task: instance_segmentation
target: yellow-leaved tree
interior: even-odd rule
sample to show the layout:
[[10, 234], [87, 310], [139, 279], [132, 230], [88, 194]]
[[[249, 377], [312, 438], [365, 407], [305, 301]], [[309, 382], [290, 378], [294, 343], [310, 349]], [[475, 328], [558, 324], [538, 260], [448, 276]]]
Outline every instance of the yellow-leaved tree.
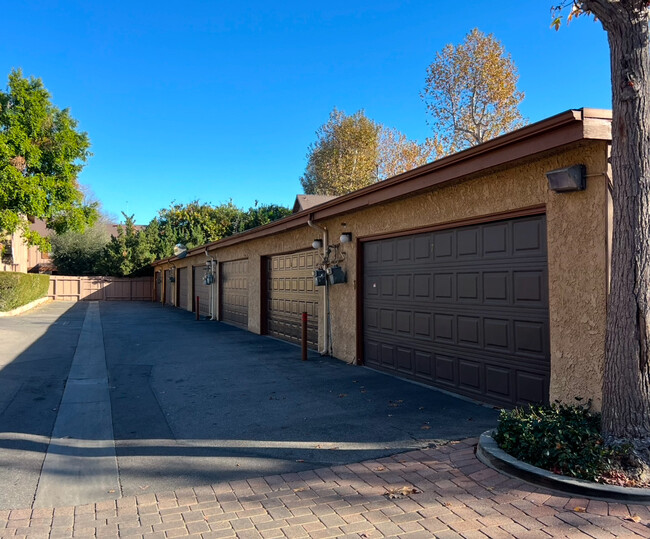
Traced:
[[492, 34], [486, 35], [475, 28], [466, 36], [464, 42], [458, 45], [449, 44], [436, 54], [435, 60], [428, 66], [425, 87], [421, 95], [432, 118], [431, 123], [445, 154], [453, 153], [481, 143], [525, 125], [525, 121], [518, 108], [525, 95], [517, 89], [518, 75], [516, 66], [501, 44]]
[[328, 121], [316, 131], [317, 140], [308, 147], [306, 173], [299, 179], [306, 194], [333, 195], [343, 195], [424, 164], [438, 157], [441, 149], [436, 139], [428, 139], [422, 144], [409, 139], [396, 129], [387, 127], [368, 118], [362, 110], [350, 115], [335, 108], [330, 114]]

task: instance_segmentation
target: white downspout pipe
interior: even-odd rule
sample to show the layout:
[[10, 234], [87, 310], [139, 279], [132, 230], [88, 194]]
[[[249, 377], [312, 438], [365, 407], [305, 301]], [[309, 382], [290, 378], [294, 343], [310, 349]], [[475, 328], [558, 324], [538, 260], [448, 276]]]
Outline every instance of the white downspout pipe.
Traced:
[[206, 247], [205, 252], [206, 257], [209, 258], [210, 264], [210, 272], [213, 276], [213, 282], [210, 286], [210, 307], [209, 312], [210, 316], [209, 320], [215, 320], [214, 311], [214, 287], [216, 283], [216, 277], [214, 269], [214, 257], [208, 254], [208, 250]]
[[[322, 352], [321, 350], [321, 355], [331, 355], [330, 346], [330, 341], [329, 337], [330, 333], [329, 306], [329, 289], [328, 282], [326, 279], [325, 290], [325, 300], [323, 306], [324, 336], [324, 344]], [[316, 224], [311, 219], [311, 215], [307, 223], [310, 227], [322, 232], [322, 240], [323, 244], [322, 249], [322, 256], [325, 261], [328, 256], [328, 233], [327, 228]]]

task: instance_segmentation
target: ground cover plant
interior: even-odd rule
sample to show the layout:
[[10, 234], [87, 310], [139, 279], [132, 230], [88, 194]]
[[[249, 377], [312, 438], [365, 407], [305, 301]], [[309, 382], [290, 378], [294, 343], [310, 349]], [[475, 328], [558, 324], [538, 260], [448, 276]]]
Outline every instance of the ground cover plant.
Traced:
[[629, 445], [607, 445], [601, 434], [601, 414], [591, 411], [590, 403], [570, 405], [557, 403], [549, 405], [530, 405], [509, 410], [502, 410], [499, 419], [499, 423], [494, 438], [501, 449], [517, 459], [532, 465], [558, 474], [596, 482], [628, 486], [647, 487], [649, 484], [642, 467], [637, 463], [637, 456]]

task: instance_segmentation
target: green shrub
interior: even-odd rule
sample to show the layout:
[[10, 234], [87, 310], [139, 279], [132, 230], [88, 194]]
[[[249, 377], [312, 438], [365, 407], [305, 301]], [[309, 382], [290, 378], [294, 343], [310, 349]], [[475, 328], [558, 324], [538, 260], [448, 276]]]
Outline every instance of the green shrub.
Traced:
[[501, 410], [498, 427], [494, 437], [500, 448], [512, 456], [526, 463], [563, 475], [594, 481], [613, 466], [616, 455], [615, 450], [607, 447], [600, 433], [600, 415], [589, 411], [589, 405], [573, 405], [554, 404], [550, 405], [533, 405], [508, 411]]
[[0, 272], [0, 311], [8, 311], [29, 303], [47, 295], [49, 286], [50, 275], [27, 274], [10, 272]]

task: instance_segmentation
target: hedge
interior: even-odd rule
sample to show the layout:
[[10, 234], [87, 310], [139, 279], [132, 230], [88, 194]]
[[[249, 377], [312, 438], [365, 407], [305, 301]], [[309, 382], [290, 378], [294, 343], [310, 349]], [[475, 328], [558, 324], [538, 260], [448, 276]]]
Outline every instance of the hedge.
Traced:
[[10, 272], [0, 272], [0, 311], [8, 311], [19, 307], [29, 303], [47, 295], [49, 287], [50, 275], [29, 274]]

